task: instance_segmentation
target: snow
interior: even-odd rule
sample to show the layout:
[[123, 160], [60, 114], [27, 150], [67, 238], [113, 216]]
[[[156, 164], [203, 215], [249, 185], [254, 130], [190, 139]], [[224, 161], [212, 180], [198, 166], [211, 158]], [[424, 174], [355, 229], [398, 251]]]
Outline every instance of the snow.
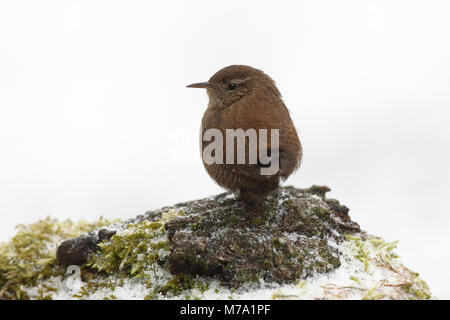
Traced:
[[[377, 257], [381, 254], [386, 254], [386, 244], [380, 249], [376, 242], [362, 241], [368, 250], [369, 262], [365, 263], [356, 257], [360, 249], [357, 242], [348, 240], [338, 244], [334, 244], [341, 252], [341, 266], [331, 272], [324, 274], [318, 274], [293, 284], [286, 284], [268, 283], [261, 279], [256, 283], [249, 283], [234, 291], [221, 285], [219, 281], [209, 279], [209, 288], [203, 292], [198, 289], [186, 290], [176, 296], [165, 297], [160, 294], [155, 298], [168, 299], [183, 299], [187, 296], [200, 299], [264, 299], [351, 299], [395, 297], [406, 298], [405, 293], [402, 289], [405, 283], [411, 283], [412, 272], [407, 269], [395, 257], [389, 266], [383, 265]], [[37, 287], [27, 288], [27, 292], [31, 298], [38, 295], [39, 288], [45, 285], [57, 288], [57, 292], [51, 294], [53, 299], [62, 300], [82, 298], [95, 300], [107, 298], [124, 300], [137, 299], [144, 299], [150, 291], [147, 285], [139, 279], [121, 279], [110, 276], [110, 281], [115, 285], [113, 289], [103, 287], [88, 295], [80, 297], [80, 291], [86, 284], [81, 280], [78, 267], [70, 266], [65, 277], [54, 277], [40, 283]], [[163, 283], [173, 276], [162, 268], [157, 268], [148, 272], [152, 282], [158, 282]]]

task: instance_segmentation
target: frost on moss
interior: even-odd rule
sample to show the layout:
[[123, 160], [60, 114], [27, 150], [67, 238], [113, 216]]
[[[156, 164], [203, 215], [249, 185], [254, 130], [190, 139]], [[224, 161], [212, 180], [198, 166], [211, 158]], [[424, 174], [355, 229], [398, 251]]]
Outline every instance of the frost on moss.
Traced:
[[[22, 226], [17, 235], [9, 243], [2, 245], [0, 253], [0, 299], [260, 299], [429, 299], [431, 294], [426, 284], [413, 272], [403, 266], [394, 252], [396, 243], [368, 236], [347, 216], [348, 209], [335, 200], [325, 198], [326, 187], [313, 187], [308, 189], [283, 188], [281, 192], [265, 201], [257, 215], [248, 215], [234, 197], [226, 193], [215, 197], [184, 203], [154, 211], [127, 221], [106, 226], [109, 222], [102, 220], [92, 224], [63, 222], [48, 219], [26, 227]], [[66, 269], [58, 264], [55, 258], [56, 246], [64, 239], [69, 239], [81, 235], [96, 237], [99, 229], [111, 232], [111, 236], [98, 243], [95, 250], [89, 252], [87, 261], [78, 267], [72, 266]]]
[[[66, 270], [57, 264], [55, 253], [57, 246], [61, 240], [68, 238], [74, 237], [100, 227], [110, 224], [108, 220], [101, 219], [93, 223], [82, 222], [74, 223], [69, 220], [59, 222], [54, 219], [47, 218], [30, 225], [19, 225], [17, 234], [7, 243], [0, 244], [0, 299], [28, 299], [28, 294], [22, 289], [27, 286], [35, 286], [38, 280], [44, 280], [50, 277], [63, 275]], [[49, 293], [56, 290], [48, 286], [44, 286], [38, 298], [50, 298]]]
[[405, 267], [401, 262], [394, 250], [397, 246], [398, 241], [386, 242], [380, 238], [371, 236], [364, 233], [351, 235], [347, 233], [346, 240], [343, 245], [345, 264], [347, 269], [348, 279], [353, 283], [343, 286], [336, 285], [328, 287], [329, 298], [339, 299], [352, 298], [357, 297], [366, 300], [393, 299], [417, 299], [426, 300], [431, 299], [431, 293], [429, 287], [424, 281], [420, 279], [418, 274]]
[[326, 273], [340, 266], [339, 251], [335, 244], [344, 241], [343, 233], [350, 231], [359, 231], [359, 226], [348, 217], [348, 208], [340, 205], [338, 201], [325, 198], [328, 187], [315, 187], [304, 189], [286, 187], [261, 201], [256, 208], [248, 209], [237, 199], [226, 193], [213, 198], [180, 204], [187, 215], [170, 220], [166, 225], [171, 246], [171, 252], [168, 259], [170, 272], [174, 274], [183, 273], [213, 277], [229, 287], [237, 288], [248, 282], [257, 282], [261, 279], [268, 282], [288, 283], [300, 278], [306, 278], [316, 273]]
[[[167, 273], [167, 258], [170, 252], [170, 244], [164, 227], [165, 223], [176, 217], [183, 216], [185, 212], [170, 210], [159, 215], [155, 221], [144, 220], [139, 222], [128, 224], [108, 241], [99, 244], [100, 250], [92, 254], [86, 265], [90, 270], [89, 272], [103, 273], [113, 278], [104, 277], [101, 281], [96, 280], [96, 286], [89, 285], [95, 289], [99, 286], [113, 288], [124, 279], [139, 279], [145, 285], [147, 292], [146, 299], [153, 299], [159, 296], [166, 296], [179, 295], [182, 291], [197, 287], [201, 289], [207, 287], [207, 282], [188, 275], [183, 274], [172, 276]], [[89, 292], [83, 287], [85, 295]]]

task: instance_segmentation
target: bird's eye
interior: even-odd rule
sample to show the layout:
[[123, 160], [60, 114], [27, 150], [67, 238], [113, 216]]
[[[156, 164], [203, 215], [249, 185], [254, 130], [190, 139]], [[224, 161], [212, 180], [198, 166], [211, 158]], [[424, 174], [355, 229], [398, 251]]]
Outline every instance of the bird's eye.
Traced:
[[231, 92], [232, 91], [235, 90], [237, 85], [235, 84], [237, 83], [229, 83], [228, 88]]

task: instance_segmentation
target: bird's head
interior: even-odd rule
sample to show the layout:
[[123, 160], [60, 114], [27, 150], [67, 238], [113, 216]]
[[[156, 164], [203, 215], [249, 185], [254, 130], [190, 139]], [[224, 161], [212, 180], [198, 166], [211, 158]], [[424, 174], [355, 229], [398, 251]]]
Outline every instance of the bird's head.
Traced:
[[280, 98], [280, 93], [276, 87], [274, 81], [262, 71], [245, 65], [232, 65], [222, 69], [217, 72], [206, 82], [196, 83], [188, 85], [189, 88], [206, 88], [211, 102], [215, 105], [226, 107], [258, 90], [264, 90], [268, 94], [273, 94]]

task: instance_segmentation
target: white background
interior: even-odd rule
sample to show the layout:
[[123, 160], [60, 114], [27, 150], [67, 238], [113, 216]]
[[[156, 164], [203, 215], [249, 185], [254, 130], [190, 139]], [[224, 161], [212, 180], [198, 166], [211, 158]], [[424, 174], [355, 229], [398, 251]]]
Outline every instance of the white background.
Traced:
[[13, 236], [15, 224], [33, 222], [48, 215], [62, 219], [128, 218], [154, 208], [216, 194], [223, 191], [207, 176], [200, 162], [197, 140], [200, 120], [208, 101], [202, 89], [185, 89], [186, 84], [207, 80], [215, 71], [229, 64], [246, 64], [262, 69], [276, 81], [300, 133], [304, 148], [303, 166], [286, 183], [300, 187], [326, 183], [333, 191], [329, 194], [351, 208], [351, 217], [365, 229], [390, 241], [400, 239], [398, 251], [406, 265], [421, 274], [438, 298], [450, 298], [449, 268], [450, 218], [449, 214], [450, 170], [450, 1], [379, 0], [369, 1], [187, 1], [1, 1], [0, 10], [0, 242]]

